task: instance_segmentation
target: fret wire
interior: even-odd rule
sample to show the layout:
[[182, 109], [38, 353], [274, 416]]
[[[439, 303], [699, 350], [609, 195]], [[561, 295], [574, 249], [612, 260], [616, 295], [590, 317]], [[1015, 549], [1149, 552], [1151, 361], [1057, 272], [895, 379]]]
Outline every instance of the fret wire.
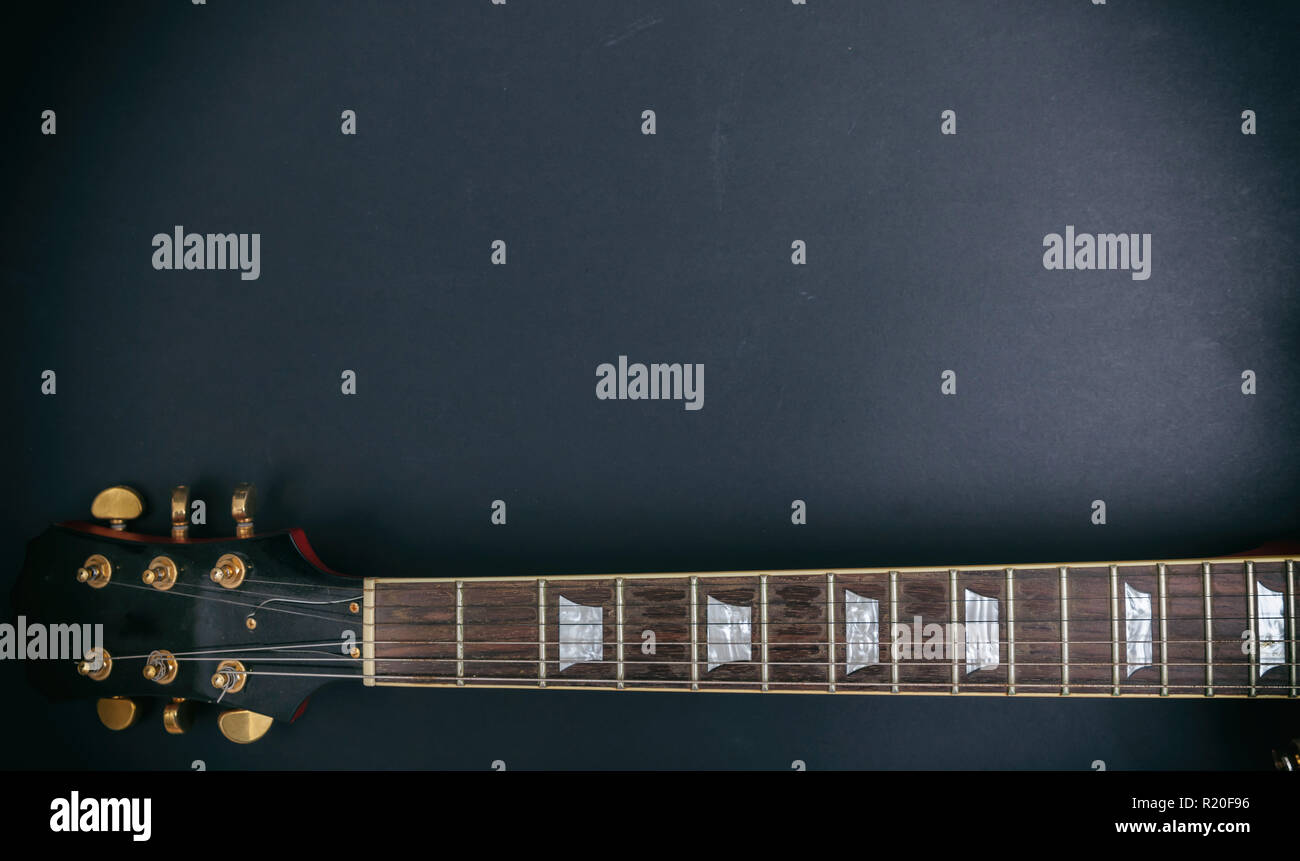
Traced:
[[[956, 569], [950, 569], [949, 574], [949, 616], [951, 625], [955, 626], [958, 622], [958, 599], [957, 595], [958, 583], [958, 573]], [[952, 645], [952, 663], [951, 672], [952, 680], [951, 693], [955, 695], [959, 692], [960, 671], [958, 652], [955, 641]], [[955, 627], [949, 628], [955, 631]]]
[[[828, 691], [834, 693], [836, 688], [835, 659], [835, 603], [834, 599], [835, 579], [835, 573], [827, 573], [827, 618], [828, 640]], [[766, 620], [766, 612], [763, 616]]]
[[1295, 565], [1293, 560], [1286, 560], [1286, 578], [1287, 606], [1290, 653], [1291, 660], [1289, 669], [1290, 697], [1296, 697], [1298, 692], [1297, 685], [1297, 643], [1295, 597]]
[[1119, 633], [1118, 574], [1118, 566], [1112, 564], [1109, 568], [1110, 580], [1109, 584], [1111, 608], [1112, 684], [1112, 696], [1121, 696], [1119, 658]]
[[1008, 670], [1007, 693], [1013, 696], [1016, 692], [1015, 633], [1015, 614], [1014, 579], [1015, 569], [1008, 567], [1005, 572], [1006, 578], [1007, 626], [1007, 650]]
[[464, 614], [463, 591], [464, 581], [458, 580], [455, 584], [456, 618], [457, 683], [458, 686], [464, 686]]
[[1249, 691], [1248, 696], [1255, 696], [1256, 692], [1258, 650], [1259, 646], [1257, 636], [1255, 616], [1255, 575], [1253, 562], [1247, 561], [1245, 565], [1247, 612], [1249, 639], [1251, 643], [1249, 677]]
[[769, 691], [769, 641], [768, 618], [768, 575], [760, 575], [760, 615], [762, 674], [762, 691]]
[[539, 649], [538, 674], [538, 687], [546, 688], [546, 642], [545, 635], [546, 627], [545, 618], [546, 602], [545, 598], [546, 592], [546, 580], [541, 578], [537, 582], [538, 602], [537, 609], [538, 613]]
[[690, 626], [691, 638], [690, 648], [691, 658], [691, 690], [699, 690], [698, 641], [698, 577], [692, 576], [690, 580], [690, 614], [691, 622]]
[[1161, 696], [1167, 696], [1169, 692], [1168, 680], [1167, 611], [1167, 575], [1165, 563], [1161, 563], [1157, 566], [1158, 578], [1158, 598], [1160, 618], [1160, 666]]
[[1066, 696], [1070, 694], [1069, 678], [1068, 604], [1068, 575], [1066, 566], [1061, 566], [1059, 570], [1060, 582], [1060, 607], [1062, 640], [1061, 644], [1062, 668], [1061, 694]]
[[1202, 562], [1202, 584], [1204, 600], [1205, 638], [1206, 666], [1206, 683], [1205, 696], [1214, 697], [1213, 660], [1212, 609], [1211, 576], [1211, 565], [1207, 562]]
[[618, 663], [617, 672], [617, 685], [619, 689], [624, 689], [624, 627], [625, 619], [624, 596], [624, 581], [622, 577], [615, 580], [616, 614], [617, 658]]
[[890, 642], [891, 668], [891, 692], [899, 693], [899, 666], [897, 650], [894, 645], [897, 641], [898, 583], [898, 572], [891, 570], [889, 574], [889, 592], [891, 633]]

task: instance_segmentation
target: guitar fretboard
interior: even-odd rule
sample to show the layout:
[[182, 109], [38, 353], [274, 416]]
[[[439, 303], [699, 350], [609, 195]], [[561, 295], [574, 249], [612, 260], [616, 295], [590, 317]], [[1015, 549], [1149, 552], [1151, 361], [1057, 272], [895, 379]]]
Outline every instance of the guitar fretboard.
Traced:
[[1294, 560], [1269, 558], [936, 569], [864, 569], [647, 575], [405, 579], [371, 578], [365, 581], [364, 667], [366, 685], [693, 690], [761, 692], [1128, 696], [1298, 696]]

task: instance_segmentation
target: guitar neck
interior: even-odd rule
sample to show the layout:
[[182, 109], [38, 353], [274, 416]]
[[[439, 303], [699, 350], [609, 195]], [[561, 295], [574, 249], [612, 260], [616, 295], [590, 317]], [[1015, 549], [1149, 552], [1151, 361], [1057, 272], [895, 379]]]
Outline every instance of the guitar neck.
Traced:
[[366, 685], [762, 692], [1211, 697], [1297, 697], [1295, 561], [1286, 557], [1266, 557], [1024, 566], [473, 578], [367, 578], [364, 587], [364, 676]]

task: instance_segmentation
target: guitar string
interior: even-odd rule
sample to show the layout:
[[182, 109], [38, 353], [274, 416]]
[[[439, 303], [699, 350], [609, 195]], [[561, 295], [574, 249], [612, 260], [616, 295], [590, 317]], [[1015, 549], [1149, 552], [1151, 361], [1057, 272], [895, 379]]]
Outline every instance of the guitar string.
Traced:
[[[255, 613], [262, 610], [330, 621], [353, 619], [360, 614], [325, 615], [266, 606], [268, 602], [252, 604], [204, 594], [196, 594], [171, 590], [158, 590], [146, 585], [111, 582], [107, 585], [196, 600], [208, 601], [252, 609]], [[276, 596], [268, 601], [321, 605], [361, 602], [365, 595], [355, 595], [348, 598], [324, 601], [314, 601]], [[931, 603], [945, 611], [939, 617], [945, 616], [952, 599], [937, 597], [923, 601], [910, 601], [908, 612], [913, 616], [926, 614], [915, 609]], [[1119, 621], [1158, 621], [1160, 617], [1125, 617], [1121, 619], [1107, 615], [1073, 619], [1077, 624]], [[1174, 600], [1192, 600], [1248, 598], [1248, 593], [1242, 592], [1173, 596]], [[780, 608], [804, 606], [821, 606], [831, 602], [836, 606], [863, 603], [859, 601], [848, 602], [844, 601], [824, 602], [767, 602], [766, 606]], [[522, 609], [537, 610], [536, 602], [527, 604], [501, 604], [461, 605], [462, 610], [467, 608], [484, 609]], [[374, 623], [386, 626], [449, 624], [455, 623], [418, 620], [379, 622]], [[1184, 621], [1204, 621], [1204, 614], [1183, 616], [1169, 615], [1164, 617], [1167, 622]], [[1087, 598], [1067, 596], [1068, 600], [1077, 606], [1090, 601], [1111, 602], [1109, 597]], [[1056, 605], [1060, 603], [1060, 598], [1046, 598], [1040, 599], [1020, 598], [1014, 603], [1021, 604], [1040, 602]], [[648, 603], [644, 604], [623, 605], [625, 610], [649, 608], [662, 609], [664, 603]], [[768, 624], [795, 625], [823, 625], [822, 620], [786, 621]], [[517, 623], [505, 622], [464, 622], [463, 625], [484, 625], [503, 626], [526, 623], [526, 619]], [[1248, 620], [1249, 616], [1222, 615], [1216, 616], [1211, 616], [1218, 621], [1235, 621]], [[979, 600], [1002, 603], [1005, 599], [981, 596]], [[1052, 623], [1053, 619], [1032, 620], [1035, 624]], [[706, 621], [686, 622], [693, 625], [711, 624]], [[1264, 616], [1265, 619], [1284, 618], [1280, 616]], [[761, 609], [763, 602], [758, 601], [753, 604]], [[451, 612], [455, 608], [439, 609], [443, 612]], [[389, 605], [375, 609], [392, 610]], [[434, 610], [426, 605], [418, 609]], [[855, 622], [855, 624], [871, 624], [867, 622]], [[1020, 620], [1028, 625], [1031, 620]]]
[[[192, 660], [214, 660], [235, 657], [252, 657], [244, 653], [305, 650], [325, 647], [378, 645], [411, 646], [523, 646], [527, 647], [572, 645], [571, 641], [549, 640], [540, 642], [536, 640], [389, 640], [338, 639], [312, 643], [291, 643], [264, 645], [233, 645], [173, 653], [174, 658]], [[1067, 642], [1073, 646], [1114, 646], [1115, 640], [998, 640], [981, 641], [978, 645], [1016, 646], [1021, 648], [1042, 647], [1058, 647]], [[804, 641], [767, 641], [769, 647], [789, 647], [822, 648], [833, 644], [838, 650], [850, 646], [875, 646], [889, 651], [891, 641], [837, 640], [832, 644], [824, 640]], [[1163, 641], [1168, 645], [1213, 645], [1240, 646], [1244, 641], [1239, 638], [1219, 639], [1171, 639]], [[373, 657], [375, 661], [411, 660], [422, 661], [458, 660], [454, 657], [392, 655]], [[536, 663], [539, 658], [532, 656], [513, 658], [487, 658], [467, 656], [463, 660], [476, 663], [497, 660], [510, 663]], [[642, 647], [644, 640], [601, 640], [602, 645]], [[690, 642], [666, 642], [658, 639], [656, 647], [689, 649]], [[151, 654], [112, 656], [114, 661], [148, 659]], [[1263, 644], [1286, 644], [1289, 638], [1278, 640], [1261, 640]], [[1249, 660], [1225, 661], [1214, 664], [1245, 665]], [[691, 663], [667, 661], [641, 661], [646, 664], [665, 663]], [[825, 666], [827, 661], [803, 662], [809, 665]], [[336, 660], [354, 661], [363, 659], [344, 656]], [[1026, 666], [1032, 663], [1016, 661], [1016, 666]], [[953, 643], [944, 640], [940, 644], [949, 648]], [[1185, 662], [1174, 662], [1166, 665], [1190, 665]], [[923, 659], [931, 663], [943, 663], [937, 659]], [[761, 647], [762, 643], [751, 641], [751, 645]], [[1059, 666], [1065, 663], [1060, 661], [1049, 664]], [[558, 662], [557, 658], [550, 658], [547, 662]], [[1108, 667], [1115, 662], [1103, 662]], [[923, 640], [921, 648], [927, 647]]]
[[[262, 675], [282, 677], [295, 677], [386, 680], [407, 679], [418, 682], [464, 682], [467, 688], [474, 682], [504, 682], [531, 688], [542, 680], [526, 677], [488, 677], [418, 676], [395, 674], [374, 674], [366, 675], [327, 673], [304, 673], [248, 670], [246, 675]], [[716, 686], [754, 686], [761, 683], [757, 680], [622, 679], [623, 683], [653, 685], [676, 684], [685, 686], [693, 683]], [[769, 681], [769, 684], [825, 689], [828, 683], [824, 680]], [[1203, 682], [1162, 685], [1158, 683], [1138, 686], [1130, 682], [1128, 686], [1149, 689], [1168, 687], [1202, 691], [1206, 686]], [[918, 687], [952, 688], [952, 681], [899, 681], [899, 686]], [[837, 681], [836, 687], [886, 687], [895, 684], [890, 680], [877, 682]], [[1017, 681], [1016, 688], [1042, 688], [1058, 690], [1062, 687], [1061, 681], [1023, 682]], [[608, 679], [545, 679], [547, 683], [560, 682], [572, 682], [578, 684], [601, 682], [608, 686], [616, 685], [618, 680]], [[1088, 688], [1111, 689], [1115, 686], [1109, 682], [1076, 682], [1071, 681], [1069, 688]], [[995, 682], [961, 682], [958, 687], [985, 687], [1006, 690], [1007, 684]], [[1286, 691], [1291, 687], [1287, 684], [1266, 684], [1262, 680], [1255, 682], [1256, 689]], [[1249, 687], [1245, 682], [1227, 685], [1215, 684], [1216, 689]]]

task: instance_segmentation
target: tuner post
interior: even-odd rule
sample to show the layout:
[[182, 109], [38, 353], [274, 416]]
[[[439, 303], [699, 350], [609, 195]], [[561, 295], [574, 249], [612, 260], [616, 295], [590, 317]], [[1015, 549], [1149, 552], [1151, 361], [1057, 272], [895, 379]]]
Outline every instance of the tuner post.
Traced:
[[189, 521], [189, 488], [185, 485], [180, 485], [172, 488], [170, 505], [171, 511], [171, 530], [173, 541], [186, 541], [187, 537]]
[[82, 660], [77, 663], [77, 669], [78, 673], [94, 681], [103, 681], [110, 675], [112, 668], [112, 659], [110, 654], [107, 650], [100, 647], [90, 648], [85, 652]]
[[254, 528], [253, 519], [256, 513], [257, 495], [255, 486], [249, 483], [241, 483], [236, 486], [232, 499], [232, 516], [236, 522], [236, 537], [242, 539], [252, 537]]
[[233, 589], [242, 584], [247, 573], [247, 565], [241, 557], [235, 554], [227, 553], [219, 557], [215, 566], [211, 569], [210, 576], [211, 580], [226, 589]]
[[219, 663], [216, 671], [211, 679], [212, 686], [223, 693], [237, 693], [244, 688], [247, 678], [247, 670], [240, 660], [224, 660]]
[[83, 566], [78, 569], [76, 577], [77, 581], [88, 585], [92, 588], [99, 589], [103, 588], [110, 582], [112, 573], [112, 565], [102, 554], [93, 554], [84, 561]]
[[176, 584], [178, 576], [178, 568], [175, 562], [167, 556], [158, 556], [151, 561], [148, 568], [142, 573], [142, 580], [146, 585], [150, 585], [161, 591], [166, 591], [170, 589]]
[[178, 674], [178, 662], [172, 653], [166, 650], [155, 650], [149, 655], [141, 674], [148, 680], [161, 685], [167, 685], [174, 681]]

